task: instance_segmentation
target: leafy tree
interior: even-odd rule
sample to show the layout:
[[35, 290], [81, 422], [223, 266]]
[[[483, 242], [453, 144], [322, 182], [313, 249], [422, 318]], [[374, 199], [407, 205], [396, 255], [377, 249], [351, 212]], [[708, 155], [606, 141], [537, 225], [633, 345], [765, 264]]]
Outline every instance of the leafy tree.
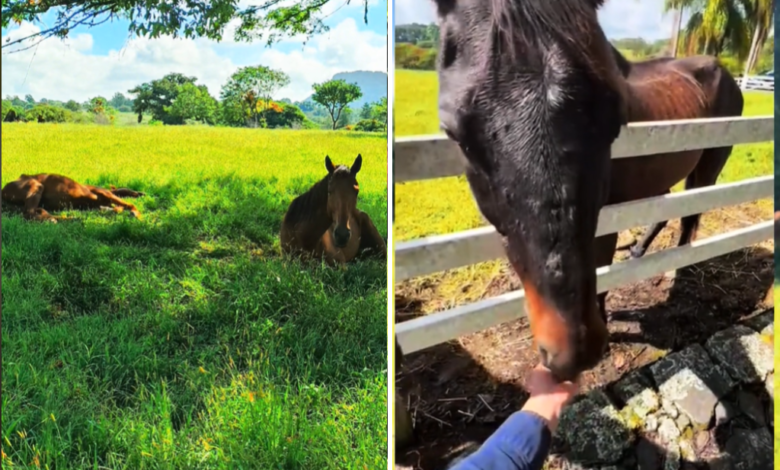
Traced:
[[243, 67], [234, 73], [222, 88], [221, 99], [233, 108], [240, 107], [247, 121], [252, 127], [263, 126], [267, 123], [262, 119], [264, 113], [268, 110], [272, 102], [273, 94], [277, 91], [290, 83], [289, 76], [283, 72], [260, 65]]
[[344, 128], [351, 124], [353, 120], [354, 111], [350, 107], [346, 106], [343, 110], [339, 118], [335, 128], [340, 129]]
[[[300, 35], [310, 37], [329, 29], [323, 22], [322, 10], [329, 2], [338, 0], [298, 0], [293, 3], [276, 0], [266, 0], [262, 2], [239, 2], [234, 0], [111, 0], [3, 0], [1, 13], [2, 29], [7, 28], [12, 21], [19, 24], [23, 21], [35, 22], [50, 11], [57, 11], [52, 25], [38, 32], [1, 44], [4, 51], [14, 48], [16, 52], [33, 47], [41, 40], [51, 37], [67, 37], [70, 31], [79, 26], [93, 26], [118, 19], [129, 20], [128, 30], [131, 34], [154, 38], [166, 35], [191, 38], [202, 37], [218, 41], [222, 39], [228, 23], [236, 25], [235, 39], [246, 41], [263, 39], [269, 45], [287, 36]], [[364, 7], [364, 23], [368, 22], [367, 16], [369, 0], [361, 0]], [[24, 42], [30, 39], [37, 39], [32, 45]]]
[[367, 119], [371, 119], [373, 111], [373, 106], [369, 103], [365, 103], [362, 107], [359, 115], [360, 119], [364, 120]]
[[76, 112], [80, 111], [81, 107], [79, 103], [74, 100], [70, 100], [65, 103], [64, 107], [69, 110], [75, 112]]
[[339, 79], [340, 80], [330, 80], [313, 86], [315, 92], [312, 99], [326, 108], [332, 120], [332, 129], [335, 130], [341, 114], [348, 104], [362, 97], [362, 91], [358, 85]]
[[25, 100], [27, 104], [31, 105], [35, 105], [37, 103], [31, 94], [27, 94], [25, 97]]
[[132, 100], [127, 98], [121, 92], [116, 92], [111, 99], [109, 103], [112, 107], [118, 109], [125, 105], [132, 105]]
[[127, 92], [136, 95], [133, 104], [133, 110], [138, 116], [138, 123], [142, 121], [144, 112], [152, 114], [152, 118], [165, 124], [183, 124], [184, 122], [180, 117], [170, 115], [165, 108], [170, 108], [178, 95], [181, 86], [187, 83], [194, 84], [197, 79], [194, 77], [188, 77], [178, 73], [170, 73], [162, 78], [141, 84]]
[[215, 99], [210, 95], [206, 86], [202, 85], [197, 86], [192, 83], [188, 82], [179, 86], [177, 95], [171, 106], [165, 107], [165, 111], [170, 117], [179, 119], [183, 122], [187, 120], [193, 120], [201, 122], [205, 124], [214, 124], [217, 110], [217, 104]]
[[273, 108], [268, 112], [266, 117], [268, 128], [298, 128], [303, 127], [304, 122], [307, 120], [305, 115], [299, 108], [292, 104], [280, 102], [278, 112]]
[[354, 127], [354, 131], [373, 132], [387, 132], [387, 124], [375, 119], [364, 119], [357, 122]]
[[10, 112], [14, 110], [14, 107], [10, 100], [6, 99], [2, 101], [2, 109], [0, 118], [4, 123], [6, 118], [6, 117]]
[[370, 119], [378, 121], [387, 125], [388, 113], [388, 101], [387, 97], [383, 97], [377, 102], [373, 104], [372, 109], [372, 113]]
[[66, 109], [57, 107], [46, 104], [38, 104], [24, 113], [24, 119], [29, 122], [48, 123], [61, 123], [66, 122]]
[[90, 99], [89, 104], [87, 111], [94, 114], [105, 114], [107, 110], [108, 104], [108, 100], [101, 96], [97, 96]]

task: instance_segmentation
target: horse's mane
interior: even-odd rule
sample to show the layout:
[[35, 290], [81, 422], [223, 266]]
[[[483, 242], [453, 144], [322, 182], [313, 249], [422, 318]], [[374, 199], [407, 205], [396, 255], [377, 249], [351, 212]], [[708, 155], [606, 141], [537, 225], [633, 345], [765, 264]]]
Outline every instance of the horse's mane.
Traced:
[[512, 59], [516, 60], [522, 52], [529, 51], [518, 50], [518, 46], [532, 51], [539, 37], [555, 39], [569, 51], [575, 58], [591, 68], [596, 73], [601, 75], [600, 70], [604, 68], [599, 57], [594, 57], [594, 49], [592, 43], [594, 36], [603, 35], [594, 13], [604, 0], [572, 0], [565, 2], [550, 0], [491, 0], [492, 12], [492, 32], [500, 37], [500, 42]]
[[331, 177], [336, 174], [344, 171], [348, 172], [350, 169], [343, 165], [338, 165], [333, 172], [326, 175], [304, 193], [298, 196], [292, 201], [288, 210], [285, 216], [285, 220], [289, 223], [294, 225], [299, 222], [310, 219], [319, 212], [325, 210], [328, 199], [328, 185]]

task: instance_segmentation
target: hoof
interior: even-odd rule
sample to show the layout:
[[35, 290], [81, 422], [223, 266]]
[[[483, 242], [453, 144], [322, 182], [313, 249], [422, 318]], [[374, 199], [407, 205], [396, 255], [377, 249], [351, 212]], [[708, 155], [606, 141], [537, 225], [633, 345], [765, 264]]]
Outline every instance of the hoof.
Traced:
[[629, 250], [631, 258], [636, 259], [643, 257], [646, 252], [646, 250], [635, 246], [635, 247], [630, 248], [630, 250]]

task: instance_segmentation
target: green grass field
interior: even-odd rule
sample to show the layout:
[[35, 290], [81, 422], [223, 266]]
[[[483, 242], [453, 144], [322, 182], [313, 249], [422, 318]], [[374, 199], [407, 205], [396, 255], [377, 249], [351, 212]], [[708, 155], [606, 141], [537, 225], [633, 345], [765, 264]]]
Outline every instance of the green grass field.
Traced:
[[2, 468], [95, 469], [373, 469], [386, 468], [387, 444], [386, 262], [365, 261], [337, 269], [291, 260], [278, 254], [278, 231], [289, 200], [325, 174], [324, 157], [328, 153], [335, 163], [351, 164], [358, 152], [364, 156], [359, 207], [369, 214], [383, 235], [387, 235], [386, 137], [356, 133], [180, 127], [10, 124], [2, 126], [2, 184], [24, 173], [58, 172], [89, 184], [127, 186], [149, 194], [137, 202], [144, 218], [141, 222], [124, 214], [67, 212], [77, 219], [55, 225], [30, 223], [17, 216], [2, 217]]

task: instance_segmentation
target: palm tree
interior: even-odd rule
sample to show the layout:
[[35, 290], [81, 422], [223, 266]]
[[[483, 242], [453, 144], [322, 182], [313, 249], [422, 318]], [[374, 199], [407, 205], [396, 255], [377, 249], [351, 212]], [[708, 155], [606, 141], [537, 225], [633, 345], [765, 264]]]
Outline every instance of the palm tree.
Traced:
[[775, 0], [753, 0], [751, 1], [746, 1], [746, 16], [754, 21], [753, 28], [753, 36], [748, 57], [745, 66], [744, 76], [747, 76], [755, 66], [762, 50], [767, 41], [768, 35], [773, 25], [773, 20]]
[[665, 11], [687, 9], [691, 14], [682, 33], [683, 44], [687, 54], [706, 54], [718, 56], [727, 49], [741, 60], [746, 59], [750, 52], [750, 36], [754, 29], [756, 22], [753, 12], [757, 11], [756, 4], [768, 0], [665, 0]]

